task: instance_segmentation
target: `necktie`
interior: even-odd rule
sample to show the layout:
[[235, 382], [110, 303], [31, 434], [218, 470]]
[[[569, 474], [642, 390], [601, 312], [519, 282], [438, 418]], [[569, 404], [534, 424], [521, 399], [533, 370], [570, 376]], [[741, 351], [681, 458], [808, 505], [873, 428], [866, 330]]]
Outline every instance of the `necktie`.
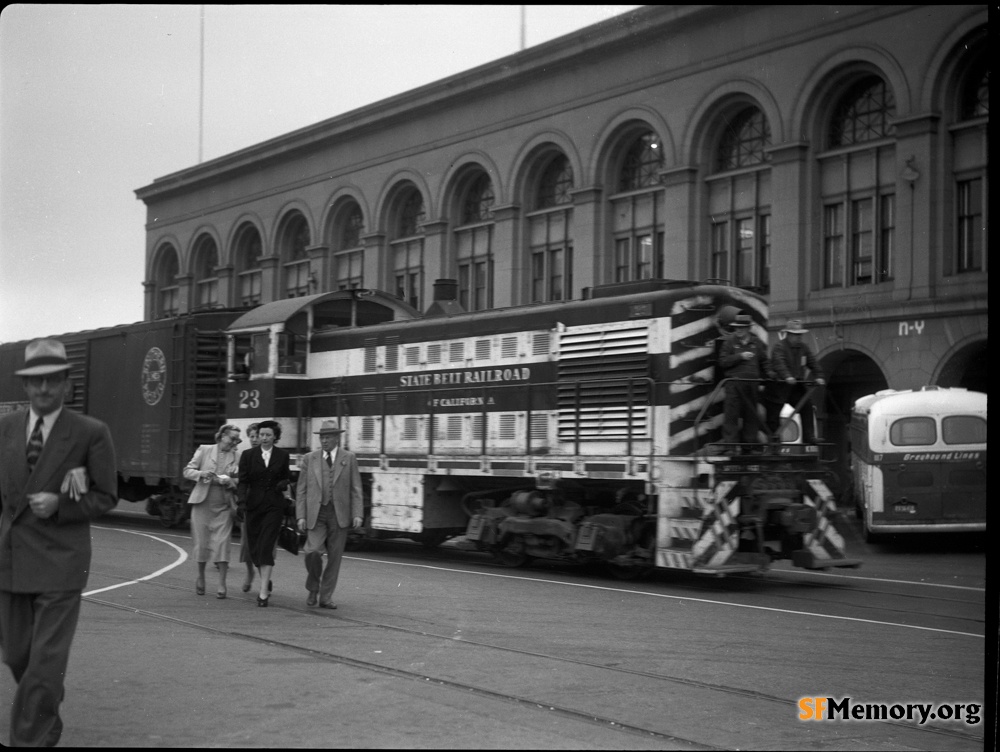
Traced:
[[43, 435], [42, 433], [43, 419], [39, 417], [30, 436], [26, 449], [26, 455], [29, 471], [33, 469], [42, 451], [43, 445]]
[[328, 467], [332, 469], [332, 454], [328, 452], [326, 454], [326, 462]]

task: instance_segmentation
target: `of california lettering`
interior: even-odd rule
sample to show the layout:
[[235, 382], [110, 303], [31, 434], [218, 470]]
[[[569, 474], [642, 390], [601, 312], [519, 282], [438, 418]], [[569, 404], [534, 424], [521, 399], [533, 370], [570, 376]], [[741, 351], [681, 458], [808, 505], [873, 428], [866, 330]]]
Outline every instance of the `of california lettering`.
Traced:
[[435, 386], [459, 386], [463, 385], [526, 381], [530, 380], [530, 368], [522, 367], [518, 368], [491, 368], [476, 370], [452, 371], [400, 376], [400, 388], [413, 388]]

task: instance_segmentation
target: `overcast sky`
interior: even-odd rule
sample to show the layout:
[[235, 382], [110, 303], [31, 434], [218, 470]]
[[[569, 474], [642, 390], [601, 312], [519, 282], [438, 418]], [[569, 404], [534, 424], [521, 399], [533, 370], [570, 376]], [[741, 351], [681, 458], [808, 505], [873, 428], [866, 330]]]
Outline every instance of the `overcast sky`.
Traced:
[[[158, 178], [199, 163], [200, 16], [203, 5], [7, 5], [0, 15], [0, 343], [142, 320], [146, 208], [133, 192]], [[204, 6], [205, 51], [202, 159], [206, 161], [519, 51], [521, 42], [521, 6], [385, 6], [216, 6]], [[639, 6], [531, 6], [526, 6], [526, 46], [530, 47]]]

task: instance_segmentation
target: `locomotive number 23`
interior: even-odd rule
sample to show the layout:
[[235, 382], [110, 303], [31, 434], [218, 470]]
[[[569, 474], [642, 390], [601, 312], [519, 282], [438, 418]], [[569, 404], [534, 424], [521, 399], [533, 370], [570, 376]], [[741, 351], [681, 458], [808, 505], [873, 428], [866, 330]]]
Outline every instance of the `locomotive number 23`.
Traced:
[[255, 389], [253, 390], [241, 390], [239, 397], [239, 405], [240, 409], [257, 409], [260, 405], [260, 391]]

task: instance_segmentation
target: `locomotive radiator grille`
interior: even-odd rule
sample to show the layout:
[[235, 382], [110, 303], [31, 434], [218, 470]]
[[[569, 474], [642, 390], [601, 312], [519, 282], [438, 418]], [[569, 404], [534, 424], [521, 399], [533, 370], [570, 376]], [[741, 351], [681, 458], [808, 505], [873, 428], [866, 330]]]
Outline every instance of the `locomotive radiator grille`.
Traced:
[[560, 334], [557, 400], [559, 441], [644, 439], [649, 437], [648, 426], [648, 321], [632, 321], [598, 326], [569, 327]]

